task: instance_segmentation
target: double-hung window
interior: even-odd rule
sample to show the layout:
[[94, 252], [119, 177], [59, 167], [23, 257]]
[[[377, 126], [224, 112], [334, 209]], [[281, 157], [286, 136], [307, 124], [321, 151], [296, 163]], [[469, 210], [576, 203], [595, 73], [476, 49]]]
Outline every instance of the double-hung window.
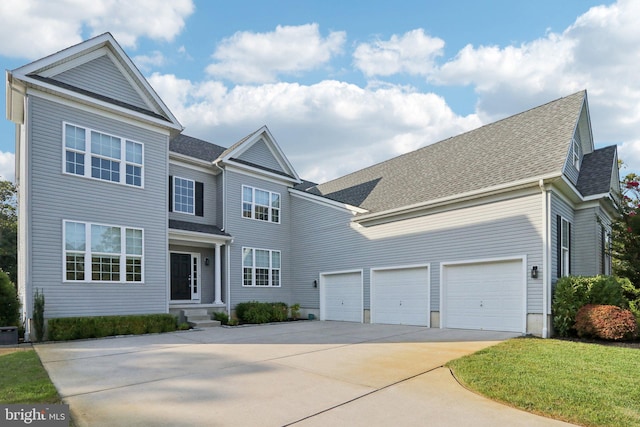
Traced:
[[143, 144], [138, 142], [100, 132], [87, 128], [65, 123], [64, 128], [64, 173], [71, 174], [138, 187], [143, 187]]
[[143, 229], [72, 221], [64, 221], [64, 281], [101, 282], [143, 282]]
[[268, 287], [281, 287], [281, 252], [276, 250], [272, 250], [249, 248], [244, 247], [242, 261], [243, 269], [243, 286]]
[[280, 223], [280, 194], [248, 186], [242, 186], [242, 217], [247, 218], [276, 223]]
[[561, 216], [557, 216], [557, 234], [558, 244], [557, 249], [558, 253], [557, 260], [557, 277], [567, 276], [570, 275], [571, 265], [571, 226], [570, 222]]
[[174, 177], [174, 190], [173, 188], [174, 202], [173, 211], [191, 214], [195, 214], [195, 203], [194, 205], [195, 197], [194, 193], [195, 189], [195, 181], [178, 177]]
[[572, 141], [572, 160], [574, 167], [578, 170], [580, 170], [580, 154], [581, 148], [579, 142], [574, 138]]

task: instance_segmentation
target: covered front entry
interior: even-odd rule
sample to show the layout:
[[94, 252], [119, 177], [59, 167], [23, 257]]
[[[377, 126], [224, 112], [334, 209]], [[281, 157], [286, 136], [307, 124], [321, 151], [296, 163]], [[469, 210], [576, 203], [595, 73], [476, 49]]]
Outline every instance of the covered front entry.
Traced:
[[525, 257], [507, 259], [491, 260], [471, 262], [442, 263], [441, 274], [442, 287], [441, 292], [442, 303], [441, 310], [441, 327], [449, 328], [476, 329], [499, 331], [525, 332], [526, 314], [526, 284]]
[[182, 253], [172, 252], [170, 255], [170, 275], [171, 297], [171, 301], [192, 301], [196, 302], [200, 301], [200, 274], [201, 270], [200, 259], [200, 254], [196, 253]]

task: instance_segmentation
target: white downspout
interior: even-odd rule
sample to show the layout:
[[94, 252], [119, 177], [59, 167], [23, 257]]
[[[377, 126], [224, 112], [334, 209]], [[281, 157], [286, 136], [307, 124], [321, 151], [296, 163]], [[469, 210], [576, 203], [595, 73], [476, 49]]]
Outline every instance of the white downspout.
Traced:
[[550, 196], [550, 192], [545, 188], [543, 179], [539, 179], [539, 186], [542, 192], [542, 222], [543, 234], [542, 232], [543, 248], [542, 289], [543, 308], [542, 311], [543, 318], [542, 331], [542, 338], [548, 338], [549, 336], [548, 318], [549, 314], [549, 294], [550, 272], [549, 254], [550, 250], [549, 246], [550, 240], [549, 216]]
[[[226, 267], [226, 306], [227, 314], [231, 315], [231, 296], [230, 275], [231, 277], [230, 268], [230, 263], [231, 245], [234, 240], [228, 240], [225, 246], [226, 257], [225, 255]], [[222, 198], [222, 231], [226, 232], [227, 226], [226, 216], [227, 200], [226, 177], [226, 172], [224, 168], [220, 167], [218, 159], [212, 163], [216, 167], [221, 171], [222, 177], [222, 189], [223, 193]]]

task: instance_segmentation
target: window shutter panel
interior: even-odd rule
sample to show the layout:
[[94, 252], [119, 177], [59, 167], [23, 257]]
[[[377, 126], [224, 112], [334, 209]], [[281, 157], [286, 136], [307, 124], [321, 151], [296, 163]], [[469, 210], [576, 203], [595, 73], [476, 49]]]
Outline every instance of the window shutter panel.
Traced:
[[203, 183], [201, 182], [196, 182], [195, 185], [195, 212], [196, 216], [198, 216], [202, 217], [204, 213], [203, 212]]
[[571, 269], [572, 264], [571, 260], [572, 258], [571, 239], [572, 241], [571, 227], [571, 223], [567, 222], [568, 226], [568, 237], [569, 235], [568, 248], [569, 253], [568, 260], [568, 275], [571, 275], [572, 267]]
[[557, 278], [562, 278], [562, 220], [560, 215], [557, 215], [557, 238], [556, 236], [557, 242]]
[[169, 212], [172, 212], [173, 204], [173, 176], [170, 175], [169, 178]]

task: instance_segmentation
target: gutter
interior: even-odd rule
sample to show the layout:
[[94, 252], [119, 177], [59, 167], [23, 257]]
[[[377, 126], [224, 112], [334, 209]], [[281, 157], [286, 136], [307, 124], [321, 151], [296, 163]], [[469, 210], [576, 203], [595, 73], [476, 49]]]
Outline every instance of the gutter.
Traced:
[[[233, 243], [233, 239], [229, 239], [226, 244], [226, 254], [225, 258], [226, 264], [226, 306], [227, 314], [231, 316], [231, 299], [230, 266], [231, 244]], [[221, 159], [217, 159], [211, 163], [221, 171], [222, 181], [222, 207], [223, 205], [222, 214], [222, 227], [221, 231], [227, 232], [226, 228], [227, 224], [226, 217], [227, 200], [226, 177], [226, 170], [219, 165]]]

